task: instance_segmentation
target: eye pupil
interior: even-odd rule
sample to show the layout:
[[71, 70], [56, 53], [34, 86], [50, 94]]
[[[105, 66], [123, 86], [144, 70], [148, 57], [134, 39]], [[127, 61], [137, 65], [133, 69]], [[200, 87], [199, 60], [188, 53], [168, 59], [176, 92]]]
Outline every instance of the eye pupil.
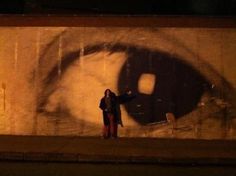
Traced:
[[[142, 48], [137, 48], [133, 46], [135, 48], [129, 47], [129, 53], [131, 53], [128, 57], [127, 63], [129, 64], [129, 70], [125, 64], [120, 73], [118, 88], [121, 94], [127, 86], [137, 94], [137, 98], [132, 101], [127, 105], [125, 104], [126, 111], [139, 123], [143, 125], [156, 122], [166, 121], [166, 113], [172, 113], [177, 119], [192, 111], [196, 108], [204, 92], [204, 84], [210, 85], [199, 72], [192, 68], [189, 64], [185, 63], [179, 58], [175, 58], [171, 55], [158, 51]], [[129, 79], [126, 78], [128, 74]]]

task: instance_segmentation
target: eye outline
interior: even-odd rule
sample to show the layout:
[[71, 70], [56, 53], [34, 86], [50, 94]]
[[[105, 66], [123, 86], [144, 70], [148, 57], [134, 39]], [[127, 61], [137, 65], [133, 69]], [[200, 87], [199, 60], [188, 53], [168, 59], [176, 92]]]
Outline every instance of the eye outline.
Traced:
[[[229, 95], [224, 93], [225, 92], [233, 92], [233, 95], [235, 95], [235, 91], [234, 89], [229, 82], [225, 79], [215, 70], [210, 65], [206, 63], [199, 56], [198, 55], [200, 64], [204, 65], [204, 68], [208, 70], [210, 74], [214, 75], [218, 77], [221, 83], [217, 85], [217, 89], [212, 91], [214, 91], [216, 95], [220, 90], [226, 96], [226, 100], [229, 100], [232, 104], [231, 96], [227, 96]], [[98, 43], [95, 45], [86, 46], [84, 50], [84, 55], [86, 55], [94, 52], [100, 49], [102, 51], [106, 50], [110, 51], [112, 47], [113, 48], [119, 48], [118, 50], [111, 52], [123, 51], [127, 51], [130, 46], [128, 45], [124, 46], [126, 45], [119, 44], [122, 46], [118, 47], [117, 47], [117, 43], [112, 43], [100, 42], [102, 43]], [[65, 69], [71, 65], [69, 64], [65, 64], [64, 61], [68, 61], [68, 57], [73, 61], [69, 62], [72, 64], [75, 60], [79, 59], [79, 55], [81, 51], [80, 49], [73, 52], [69, 53], [62, 58], [62, 76], [63, 74]], [[43, 82], [47, 84], [50, 82], [54, 82], [53, 83], [57, 82], [56, 80], [44, 79]], [[41, 103], [44, 101], [39, 101], [37, 108], [38, 107], [42, 107], [44, 103]], [[192, 51], [188, 49], [187, 49], [192, 55], [197, 55]], [[54, 73], [51, 72], [51, 74], [55, 74], [55, 70], [57, 70], [57, 66], [54, 66]], [[48, 88], [52, 86], [50, 85], [48, 86], [44, 86], [43, 90]], [[58, 40], [59, 39], [55, 39], [54, 41], [50, 43], [52, 46], [54, 42]], [[52, 90], [47, 93], [48, 95], [55, 89], [50, 89]], [[213, 83], [208, 79], [209, 75], [207, 75], [207, 80], [211, 83]], [[43, 54], [39, 59], [43, 59], [41, 58], [47, 54]], [[178, 56], [176, 57], [185, 59], [184, 57]], [[188, 48], [183, 45], [179, 47]], [[62, 34], [59, 34], [59, 38], [62, 35]], [[63, 35], [66, 33], [67, 32], [63, 32]], [[223, 90], [226, 88], [228, 91]], [[141, 45], [137, 45], [138, 48]], [[205, 79], [206, 75], [203, 75]], [[46, 98], [44, 99], [47, 99], [47, 95], [45, 96]], [[67, 55], [72, 55], [70, 57]], [[41, 94], [45, 94], [46, 93], [45, 92]], [[44, 52], [47, 53], [47, 51]], [[195, 70], [197, 70], [196, 67]]]

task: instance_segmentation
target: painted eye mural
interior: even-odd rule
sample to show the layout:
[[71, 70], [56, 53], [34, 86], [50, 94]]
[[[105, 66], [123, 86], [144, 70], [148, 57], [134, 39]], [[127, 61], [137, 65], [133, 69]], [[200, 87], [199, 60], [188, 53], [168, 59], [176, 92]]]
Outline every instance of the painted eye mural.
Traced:
[[[220, 41], [229, 30], [222, 29], [153, 28], [105, 28], [78, 27], [74, 28], [27, 28], [34, 31], [34, 40], [36, 57], [32, 57], [34, 61], [28, 72], [28, 76], [24, 76], [33, 97], [31, 110], [34, 112], [29, 121], [32, 131], [27, 133], [39, 135], [82, 135], [95, 136], [100, 135], [102, 124], [101, 110], [97, 108], [106, 88], [113, 90], [117, 95], [121, 95], [127, 90], [131, 90], [135, 96], [133, 100], [120, 106], [124, 127], [119, 129], [120, 136], [173, 137], [173, 129], [176, 137], [185, 138], [232, 138], [236, 128], [234, 118], [236, 92], [234, 87], [236, 83], [231, 79], [236, 75], [230, 67], [226, 72], [222, 62], [224, 54], [231, 61], [235, 54], [229, 48], [236, 43], [231, 40], [230, 47], [225, 47], [223, 41], [230, 40], [230, 35]], [[229, 34], [236, 35], [235, 31], [231, 29]], [[216, 35], [222, 38], [216, 39], [212, 35]], [[176, 126], [172, 127], [174, 120]], [[212, 45], [212, 41], [217, 42]], [[27, 96], [26, 91], [23, 96]]]
[[[154, 51], [144, 48], [122, 44], [116, 44], [102, 43], [94, 46], [85, 47], [84, 52], [85, 57], [88, 55], [101, 52], [116, 53], [123, 52], [127, 57], [121, 68], [114, 77], [118, 77], [117, 89], [120, 94], [126, 89], [128, 88], [134, 92], [137, 96], [135, 100], [125, 105], [126, 110], [136, 122], [142, 125], [166, 120], [166, 113], [171, 112], [177, 115], [175, 117], [180, 117], [190, 112], [196, 107], [199, 102], [201, 97], [206, 89], [210, 88], [210, 84], [202, 75], [189, 65], [183, 62], [179, 59], [165, 53]], [[80, 50], [70, 54], [64, 58], [62, 58], [60, 76], [62, 76], [73, 62], [80, 59], [79, 55], [81, 51]], [[58, 65], [56, 65], [49, 73], [44, 82], [46, 86], [52, 84], [60, 79], [58, 75]], [[48, 98], [51, 94], [50, 92], [39, 104], [39, 109], [46, 109]], [[94, 57], [87, 57], [84, 62], [90, 62]], [[57, 107], [60, 111], [64, 107]], [[106, 65], [112, 69], [113, 69], [111, 65]], [[146, 89], [141, 87], [146, 86]], [[92, 91], [95, 92], [96, 88]], [[115, 64], [115, 60], [114, 62], [111, 64]]]

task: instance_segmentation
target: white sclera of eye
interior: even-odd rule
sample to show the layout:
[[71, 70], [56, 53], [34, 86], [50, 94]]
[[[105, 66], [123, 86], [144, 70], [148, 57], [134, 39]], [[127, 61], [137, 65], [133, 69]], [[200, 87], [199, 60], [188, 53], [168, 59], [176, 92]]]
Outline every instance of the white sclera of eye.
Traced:
[[138, 90], [139, 92], [144, 94], [151, 95], [153, 93], [155, 84], [156, 82], [156, 76], [153, 74], [147, 73], [145, 73], [141, 75], [138, 82]]
[[[90, 54], [82, 57], [67, 69], [60, 83], [60, 86], [63, 87], [63, 94], [61, 94], [60, 101], [63, 107], [67, 107], [72, 115], [78, 119], [97, 124], [102, 124], [102, 112], [99, 106], [100, 101], [104, 94], [105, 89], [109, 88], [110, 89], [117, 94], [118, 93], [117, 86], [120, 70], [127, 58], [127, 55], [123, 52], [110, 53], [106, 51], [102, 51], [96, 53]], [[121, 106], [121, 111], [123, 120], [126, 125], [132, 125], [137, 124], [129, 116], [125, 110], [123, 106]], [[58, 101], [54, 101], [52, 97], [58, 98], [58, 96], [53, 96], [52, 94], [50, 102], [58, 103]], [[51, 104], [50, 107], [56, 107], [56, 105]], [[55, 94], [58, 92], [56, 90]]]

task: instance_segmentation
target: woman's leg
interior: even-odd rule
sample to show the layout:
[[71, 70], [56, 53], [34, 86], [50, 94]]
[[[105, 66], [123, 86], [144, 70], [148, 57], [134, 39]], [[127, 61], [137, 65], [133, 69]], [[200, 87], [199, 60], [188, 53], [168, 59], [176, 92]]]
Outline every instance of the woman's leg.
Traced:
[[115, 137], [117, 137], [117, 130], [118, 126], [116, 122], [115, 121], [114, 115], [113, 114], [109, 114], [108, 116], [110, 125], [110, 133], [111, 137], [117, 138]]
[[103, 130], [103, 137], [105, 138], [109, 138], [110, 134], [110, 126], [108, 125], [104, 125]]
[[110, 136], [110, 124], [108, 116], [109, 115], [104, 113], [103, 116], [103, 121], [104, 125], [102, 131], [103, 137], [105, 138], [109, 138]]
[[111, 137], [114, 137], [115, 135], [115, 129], [116, 131], [115, 127], [114, 116], [113, 114], [108, 114], [109, 123], [110, 125], [109, 124], [110, 127], [110, 131], [109, 129]]

